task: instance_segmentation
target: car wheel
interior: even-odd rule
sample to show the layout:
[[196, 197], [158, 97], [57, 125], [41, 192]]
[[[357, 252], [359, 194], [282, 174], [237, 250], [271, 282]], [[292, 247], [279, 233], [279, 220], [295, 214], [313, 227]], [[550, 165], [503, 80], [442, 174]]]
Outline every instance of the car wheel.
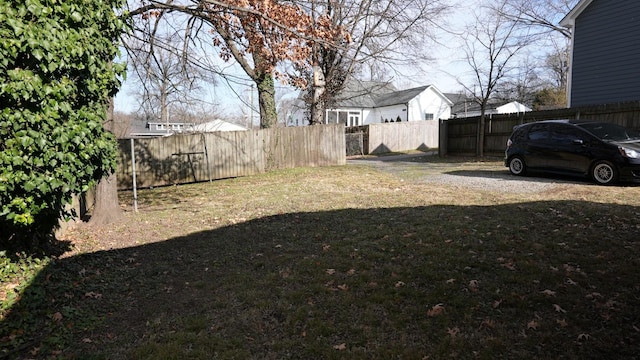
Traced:
[[599, 161], [594, 164], [591, 171], [591, 175], [594, 181], [601, 185], [613, 184], [612, 183], [616, 182], [618, 174], [617, 169], [614, 165], [609, 162], [605, 161]]
[[521, 157], [517, 156], [515, 156], [509, 160], [509, 170], [511, 174], [521, 176], [526, 174], [526, 165]]

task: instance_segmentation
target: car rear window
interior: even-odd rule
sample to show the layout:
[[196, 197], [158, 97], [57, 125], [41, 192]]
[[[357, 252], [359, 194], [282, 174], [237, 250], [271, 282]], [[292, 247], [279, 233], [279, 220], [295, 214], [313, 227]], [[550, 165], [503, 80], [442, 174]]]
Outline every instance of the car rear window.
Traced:
[[528, 134], [528, 139], [534, 141], [546, 140], [550, 138], [550, 133], [549, 128], [547, 124], [535, 124], [537, 125], [532, 125], [530, 130]]
[[516, 128], [515, 128], [512, 135], [511, 136], [511, 140], [514, 142], [518, 143], [523, 141], [526, 137], [527, 132], [528, 128], [527, 126], [520, 126]]

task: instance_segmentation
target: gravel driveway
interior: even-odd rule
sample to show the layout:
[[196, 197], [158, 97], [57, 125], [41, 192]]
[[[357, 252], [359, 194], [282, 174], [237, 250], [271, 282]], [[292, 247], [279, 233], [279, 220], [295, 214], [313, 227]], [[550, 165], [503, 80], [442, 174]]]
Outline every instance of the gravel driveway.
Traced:
[[501, 160], [497, 158], [478, 161], [472, 158], [449, 158], [441, 159], [435, 154], [409, 154], [407, 155], [400, 155], [376, 157], [365, 157], [348, 159], [346, 163], [370, 166], [392, 173], [406, 181], [412, 181], [420, 183], [445, 183], [455, 186], [462, 186], [470, 188], [500, 192], [519, 193], [533, 193], [547, 191], [567, 184], [586, 183], [578, 179], [569, 179], [545, 177], [544, 176], [518, 177], [511, 175]]

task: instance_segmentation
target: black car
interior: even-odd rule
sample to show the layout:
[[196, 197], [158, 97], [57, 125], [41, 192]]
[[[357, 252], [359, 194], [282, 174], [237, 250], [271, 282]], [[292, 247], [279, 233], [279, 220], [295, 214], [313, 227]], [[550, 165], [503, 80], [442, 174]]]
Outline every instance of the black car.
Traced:
[[505, 155], [505, 164], [513, 175], [525, 175], [529, 169], [546, 172], [588, 176], [599, 184], [610, 184], [620, 181], [640, 181], [640, 133], [615, 124], [597, 121], [583, 120], [549, 120], [515, 126], [507, 144]]

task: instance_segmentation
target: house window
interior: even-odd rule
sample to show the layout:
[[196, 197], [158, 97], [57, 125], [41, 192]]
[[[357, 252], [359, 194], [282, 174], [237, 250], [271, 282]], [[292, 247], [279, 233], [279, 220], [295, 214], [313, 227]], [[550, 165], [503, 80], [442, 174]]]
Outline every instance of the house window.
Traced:
[[348, 122], [347, 126], [359, 126], [360, 124], [360, 112], [349, 112]]
[[433, 120], [434, 118], [434, 114], [432, 113], [424, 113], [424, 120]]

